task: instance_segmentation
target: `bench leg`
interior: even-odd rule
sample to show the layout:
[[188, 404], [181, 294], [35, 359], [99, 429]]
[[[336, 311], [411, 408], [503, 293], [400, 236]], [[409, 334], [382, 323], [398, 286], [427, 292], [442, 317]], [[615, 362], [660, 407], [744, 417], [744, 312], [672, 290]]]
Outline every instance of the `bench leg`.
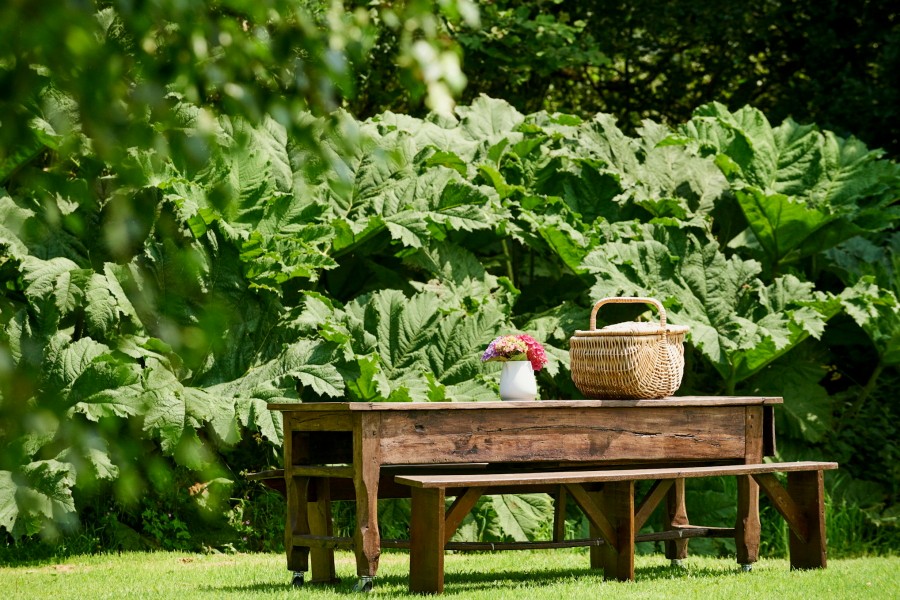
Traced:
[[[315, 502], [308, 502], [308, 515], [310, 534], [328, 537], [333, 536], [333, 530], [331, 509], [330, 480], [326, 478], [314, 478], [310, 483], [315, 493]], [[313, 547], [310, 551], [312, 582], [325, 582], [329, 583], [337, 581], [335, 571], [334, 548]]]
[[605, 544], [598, 549], [604, 572], [604, 579], [615, 579], [621, 581], [634, 580], [634, 551], [635, 547], [634, 508], [634, 481], [629, 481], [608, 483], [604, 486], [601, 509], [614, 529], [617, 549], [610, 544]]
[[[667, 504], [668, 530], [680, 526], [685, 526], [689, 524], [686, 507], [685, 498], [685, 481], [683, 478], [675, 479], [667, 495], [666, 506]], [[686, 558], [688, 554], [688, 539], [679, 539], [675, 540], [670, 540], [665, 542], [665, 554], [667, 558], [673, 561], [680, 561]]]
[[553, 538], [553, 542], [562, 542], [565, 538], [565, 531], [566, 507], [568, 496], [565, 486], [560, 485], [558, 488], [554, 505]]
[[409, 588], [412, 593], [442, 593], [444, 585], [445, 500], [444, 489], [411, 488], [412, 502], [410, 532], [410, 573]]
[[800, 510], [807, 524], [807, 537], [806, 542], [791, 531], [789, 539], [790, 564], [792, 569], [826, 568], [826, 546], [823, 471], [788, 472], [787, 492]]
[[758, 560], [760, 540], [759, 497], [759, 485], [750, 475], [738, 475], [737, 480], [738, 493], [737, 510], [737, 518], [735, 526], [735, 537], [737, 561], [745, 570], [749, 570], [751, 565]]
[[[604, 569], [604, 561], [603, 557], [602, 546], [591, 545], [589, 549], [590, 563], [591, 569], [600, 570]], [[589, 498], [599, 507], [603, 507], [603, 491], [597, 492], [588, 492]], [[600, 538], [601, 534], [599, 529], [589, 518], [589, 536], [594, 539]]]

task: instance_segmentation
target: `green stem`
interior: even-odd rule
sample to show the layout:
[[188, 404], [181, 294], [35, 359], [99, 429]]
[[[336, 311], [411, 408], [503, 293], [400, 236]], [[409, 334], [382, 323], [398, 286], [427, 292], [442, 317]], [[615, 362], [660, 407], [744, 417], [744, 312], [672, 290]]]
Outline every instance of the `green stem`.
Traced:
[[729, 396], [733, 396], [735, 392], [736, 384], [737, 383], [735, 373], [735, 369], [733, 364], [731, 363], [728, 377], [725, 382], [725, 393]]
[[515, 285], [515, 282], [513, 266], [512, 257], [508, 242], [504, 237], [501, 241], [507, 273], [507, 275], [511, 282]]
[[733, 376], [726, 380], [726, 396], [732, 396], [735, 394], [736, 382]]

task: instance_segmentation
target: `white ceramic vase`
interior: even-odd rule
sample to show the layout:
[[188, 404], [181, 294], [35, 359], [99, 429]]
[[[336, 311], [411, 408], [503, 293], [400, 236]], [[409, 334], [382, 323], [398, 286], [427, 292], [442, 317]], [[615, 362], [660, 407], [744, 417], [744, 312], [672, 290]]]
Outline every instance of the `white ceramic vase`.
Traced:
[[537, 387], [535, 375], [530, 361], [508, 361], [502, 363], [502, 369], [500, 379], [500, 395], [502, 401], [526, 401], [537, 400]]

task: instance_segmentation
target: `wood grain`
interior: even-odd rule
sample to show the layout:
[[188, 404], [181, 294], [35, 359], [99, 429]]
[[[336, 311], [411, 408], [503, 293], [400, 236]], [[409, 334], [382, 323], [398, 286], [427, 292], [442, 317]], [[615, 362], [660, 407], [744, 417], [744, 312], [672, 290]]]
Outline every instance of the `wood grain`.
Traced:
[[416, 410], [384, 412], [380, 442], [384, 464], [483, 462], [597, 461], [610, 460], [628, 461], [689, 460], [743, 460], [746, 454], [744, 410], [723, 410], [709, 407], [675, 408], [668, 407], [648, 408], [638, 411], [621, 408], [583, 409], [545, 409], [540, 402], [535, 408], [503, 411], [502, 415], [471, 411], [434, 411]]
[[602, 502], [603, 513], [607, 515], [614, 530], [614, 543], [599, 548], [603, 565], [605, 579], [614, 579], [620, 581], [629, 581], [634, 579], [634, 547], [635, 539], [634, 516], [634, 481], [611, 482], [604, 487]]
[[410, 527], [410, 576], [409, 583], [410, 591], [414, 593], [442, 593], [444, 586], [444, 554], [445, 532], [444, 494], [442, 489], [414, 489], [412, 493], [412, 521]]
[[504, 487], [524, 484], [537, 485], [578, 484], [593, 482], [609, 482], [689, 478], [715, 476], [748, 475], [756, 473], [787, 472], [836, 469], [838, 465], [832, 462], [799, 461], [797, 462], [773, 463], [643, 469], [579, 470], [571, 471], [523, 473], [476, 473], [417, 475], [399, 475], [394, 478], [396, 482], [413, 487], [428, 488], [444, 488], [452, 486], [472, 487], [479, 486]]
[[755, 480], [749, 475], [739, 475], [737, 479], [737, 515], [735, 527], [735, 538], [737, 562], [742, 565], [752, 564], [758, 560], [761, 527], [759, 515], [759, 487]]
[[[309, 485], [317, 498], [314, 502], [308, 502], [308, 516], [310, 535], [326, 538], [333, 538], [333, 524], [331, 508], [330, 487], [330, 480], [326, 477], [318, 477], [310, 481]], [[312, 547], [310, 552], [311, 582], [337, 582], [333, 548]]]
[[566, 526], [565, 522], [566, 518], [568, 495], [567, 488], [563, 485], [559, 485], [554, 500], [553, 540], [557, 542], [561, 542], [565, 540]]
[[380, 554], [380, 534], [378, 524], [377, 503], [381, 461], [379, 440], [381, 421], [380, 415], [376, 413], [367, 415], [354, 423], [353, 442], [354, 485], [356, 498], [357, 525], [354, 537], [354, 550], [356, 558], [358, 576], [372, 577], [376, 576]]
[[[520, 402], [498, 401], [491, 402], [419, 402], [401, 403], [381, 402], [377, 403], [357, 402], [280, 403], [268, 403], [268, 409], [276, 411], [298, 413], [315, 413], [366, 412], [375, 411], [380, 412], [403, 411], [413, 409], [448, 411], [485, 410], [507, 410], [535, 405], [534, 401]], [[734, 406], [783, 404], [783, 398], [766, 396], [679, 396], [666, 398], [641, 400], [623, 399], [583, 400], [551, 399], [539, 401], [542, 406], [554, 408], [583, 407], [646, 407], [663, 406], [676, 407], [699, 406]]]
[[[667, 495], [667, 528], [677, 530], [689, 526], [689, 521], [687, 513], [685, 498], [685, 478], [676, 478]], [[682, 536], [665, 542], [665, 556], [671, 560], [682, 560], [688, 557], [688, 540]]]
[[787, 491], [804, 515], [808, 528], [808, 535], [805, 541], [791, 531], [789, 538], [790, 565], [792, 569], [802, 569], [823, 568], [827, 567], [826, 546], [824, 496], [824, 479], [822, 471], [788, 473]]

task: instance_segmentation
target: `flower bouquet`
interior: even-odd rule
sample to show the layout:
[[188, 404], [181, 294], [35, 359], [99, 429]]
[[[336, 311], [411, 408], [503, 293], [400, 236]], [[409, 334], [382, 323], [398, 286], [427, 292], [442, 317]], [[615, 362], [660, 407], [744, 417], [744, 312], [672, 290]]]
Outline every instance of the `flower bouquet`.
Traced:
[[505, 362], [512, 361], [530, 361], [533, 371], [538, 371], [547, 364], [546, 354], [541, 344], [531, 336], [524, 334], [519, 335], [508, 335], [498, 337], [491, 341], [481, 358], [482, 362], [495, 361]]
[[500, 395], [502, 400], [535, 400], [537, 396], [537, 386], [534, 372], [539, 370], [547, 364], [547, 355], [539, 342], [527, 334], [500, 336], [491, 341], [481, 358], [483, 362], [499, 361], [504, 363], [500, 380]]

